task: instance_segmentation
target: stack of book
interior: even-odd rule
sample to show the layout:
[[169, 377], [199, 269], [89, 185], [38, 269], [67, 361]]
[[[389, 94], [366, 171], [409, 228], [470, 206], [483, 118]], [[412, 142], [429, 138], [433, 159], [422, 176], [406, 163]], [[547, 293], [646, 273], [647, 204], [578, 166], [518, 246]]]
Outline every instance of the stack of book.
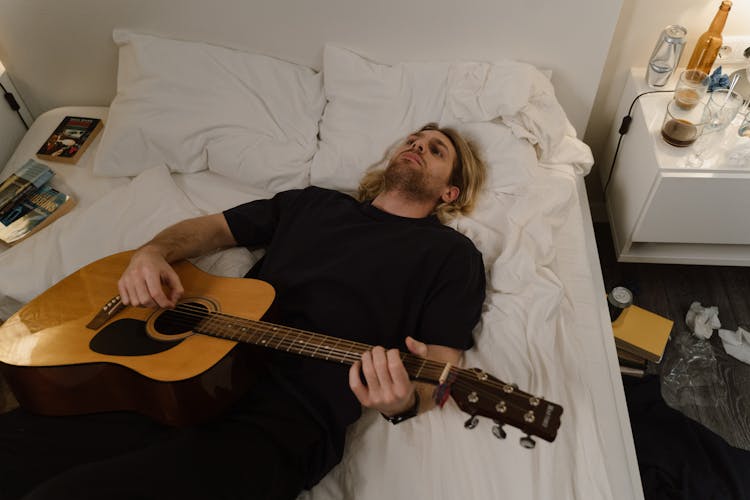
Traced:
[[619, 361], [622, 373], [637, 376], [644, 376], [647, 362], [660, 363], [673, 326], [673, 321], [634, 305], [631, 305], [623, 310], [619, 317], [612, 323], [612, 327]]
[[55, 173], [47, 165], [30, 159], [0, 184], [0, 241], [9, 244], [15, 244], [40, 230], [70, 210], [75, 204], [74, 198], [51, 187], [49, 183]]

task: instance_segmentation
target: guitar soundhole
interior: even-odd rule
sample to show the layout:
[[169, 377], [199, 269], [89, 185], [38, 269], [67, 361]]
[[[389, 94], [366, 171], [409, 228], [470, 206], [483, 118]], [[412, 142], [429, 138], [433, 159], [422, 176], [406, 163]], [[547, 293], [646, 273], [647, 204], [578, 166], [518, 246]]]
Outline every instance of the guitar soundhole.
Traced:
[[196, 329], [197, 325], [208, 316], [209, 310], [204, 304], [197, 302], [187, 302], [178, 304], [175, 308], [162, 312], [154, 322], [154, 330], [163, 335], [179, 335]]

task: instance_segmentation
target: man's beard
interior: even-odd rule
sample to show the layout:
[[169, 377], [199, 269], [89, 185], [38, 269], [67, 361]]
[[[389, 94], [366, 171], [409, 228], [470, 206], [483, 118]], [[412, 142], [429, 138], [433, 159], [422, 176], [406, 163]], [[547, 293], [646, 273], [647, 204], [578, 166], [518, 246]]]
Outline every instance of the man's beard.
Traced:
[[412, 164], [408, 164], [408, 160], [396, 158], [389, 163], [384, 173], [385, 191], [397, 191], [401, 193], [410, 200], [418, 202], [432, 201], [436, 202], [439, 197], [430, 187], [426, 173], [421, 167]]

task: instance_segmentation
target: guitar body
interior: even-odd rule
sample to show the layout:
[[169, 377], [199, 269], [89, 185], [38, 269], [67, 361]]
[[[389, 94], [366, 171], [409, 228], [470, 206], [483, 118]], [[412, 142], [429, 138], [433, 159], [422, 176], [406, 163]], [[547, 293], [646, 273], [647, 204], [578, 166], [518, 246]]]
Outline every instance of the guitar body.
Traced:
[[[47, 415], [63, 415], [122, 410], [135, 411], [171, 425], [184, 425], [207, 419], [221, 412], [249, 387], [252, 380], [252, 368], [260, 362], [258, 353], [252, 346], [238, 345], [235, 341], [192, 333], [191, 325], [159, 323], [160, 311], [144, 308], [125, 307], [101, 327], [94, 329], [86, 326], [117, 293], [117, 281], [129, 262], [132, 252], [125, 252], [107, 257], [86, 266], [58, 283], [33, 300], [0, 326], [0, 365], [20, 404], [29, 411]], [[263, 281], [237, 278], [220, 278], [204, 273], [188, 262], [184, 261], [174, 265], [185, 289], [183, 302], [208, 310], [256, 320], [264, 316], [274, 300], [274, 289]], [[152, 337], [153, 333], [163, 333], [158, 341]]]

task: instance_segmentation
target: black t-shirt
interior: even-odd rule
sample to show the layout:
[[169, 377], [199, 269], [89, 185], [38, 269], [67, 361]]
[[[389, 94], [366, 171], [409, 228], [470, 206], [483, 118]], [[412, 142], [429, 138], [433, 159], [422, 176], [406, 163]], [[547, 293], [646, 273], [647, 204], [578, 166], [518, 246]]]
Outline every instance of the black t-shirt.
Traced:
[[[277, 292], [275, 305], [280, 313], [280, 322], [288, 326], [368, 344], [407, 350], [403, 340], [409, 335], [420, 341], [465, 350], [473, 345], [471, 332], [479, 318], [484, 298], [485, 278], [481, 254], [469, 239], [439, 222], [434, 215], [420, 220], [389, 214], [340, 192], [311, 187], [306, 189], [282, 192], [270, 199], [251, 202], [223, 212], [238, 245], [266, 248], [266, 256], [247, 274], [272, 284]], [[302, 357], [278, 354], [273, 361], [274, 369], [316, 415], [329, 431], [337, 456], [334, 463], [340, 460], [346, 427], [359, 417], [362, 408], [348, 386], [348, 366]]]

